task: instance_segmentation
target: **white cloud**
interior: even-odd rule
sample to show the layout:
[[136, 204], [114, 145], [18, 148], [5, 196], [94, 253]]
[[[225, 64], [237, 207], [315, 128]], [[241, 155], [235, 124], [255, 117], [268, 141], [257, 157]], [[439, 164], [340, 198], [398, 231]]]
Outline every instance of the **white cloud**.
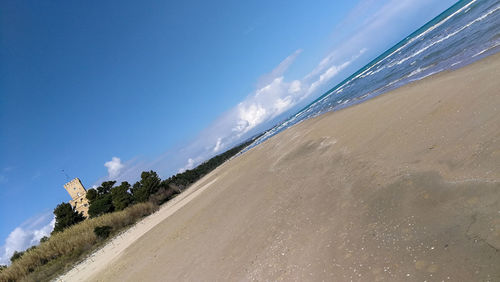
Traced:
[[[138, 156], [126, 161], [123, 161], [119, 158], [114, 157], [111, 161], [106, 162], [105, 165], [108, 169], [108, 175], [102, 177], [98, 179], [93, 183], [92, 182], [92, 187], [99, 187], [102, 182], [111, 180], [116, 181], [119, 183], [123, 181], [127, 181], [132, 183], [139, 180], [142, 171], [156, 170], [157, 172], [164, 171], [163, 169], [159, 169], [157, 163], [159, 159], [155, 161], [147, 160], [143, 157]], [[111, 165], [115, 165], [114, 170], [111, 170], [109, 166], [114, 167]], [[162, 159], [166, 156], [161, 156]], [[170, 172], [168, 176], [166, 177], [170, 176]]]
[[10, 258], [15, 251], [23, 251], [32, 246], [37, 245], [42, 237], [49, 236], [53, 229], [55, 224], [55, 219], [50, 212], [43, 215], [32, 218], [14, 229], [7, 238], [4, 245], [0, 247], [0, 264], [10, 264]]
[[328, 81], [335, 76], [341, 71], [347, 67], [350, 63], [350, 61], [348, 61], [338, 66], [332, 66], [326, 70], [323, 74], [320, 75], [318, 79], [311, 84], [309, 88], [308, 93], [311, 93], [315, 91], [318, 87]]
[[[298, 56], [307, 51], [296, 50], [279, 63], [272, 71], [258, 79], [255, 90], [233, 108], [223, 114], [193, 140], [162, 155], [153, 161], [127, 161], [124, 169], [118, 165], [117, 169], [108, 169], [109, 175], [118, 175], [120, 179], [129, 181], [137, 177], [140, 171], [153, 169], [165, 177], [173, 173], [187, 169], [219, 152], [224, 148], [228, 148], [235, 145], [284, 118], [287, 112], [302, 107], [371, 60], [452, 4], [454, 0], [382, 0], [360, 0], [352, 11], [332, 30], [330, 51], [303, 77], [289, 78], [286, 73]], [[369, 46], [370, 50], [365, 49]]]
[[105, 163], [104, 166], [108, 168], [108, 176], [111, 180], [111, 178], [115, 178], [119, 175], [121, 171], [124, 166], [121, 162], [121, 159], [117, 157], [112, 157], [112, 160]]
[[[304, 106], [326, 90], [342, 80], [401, 39], [412, 32], [451, 5], [453, 0], [438, 1], [434, 0], [387, 0], [383, 1], [371, 0], [361, 0], [351, 12], [333, 29], [331, 51], [325, 55], [312, 70], [301, 78], [287, 79], [286, 73], [300, 54], [308, 51], [296, 50], [277, 65], [275, 69], [258, 80], [256, 89], [232, 109], [225, 113], [210, 126], [199, 134], [198, 138], [177, 152], [182, 158], [174, 157], [169, 154], [169, 158], [175, 159], [178, 167], [190, 156], [197, 155], [200, 161], [211, 157], [217, 150], [219, 141], [227, 148], [235, 145], [278, 121], [289, 111]], [[173, 161], [164, 159], [156, 162], [159, 166], [164, 165], [172, 165]], [[369, 45], [370, 50], [366, 49]]]
[[[323, 74], [322, 78], [318, 75], [310, 75], [303, 78], [286, 82], [285, 73], [302, 50], [297, 50], [286, 58], [270, 73], [265, 75], [259, 80], [257, 89], [235, 107], [224, 114], [200, 134], [197, 139], [186, 146], [175, 150], [175, 154], [165, 154], [149, 165], [147, 169], [152, 169], [162, 173], [167, 169], [178, 173], [193, 168], [195, 164], [207, 159], [221, 151], [223, 147], [227, 148], [235, 145], [261, 130], [271, 122], [300, 103], [306, 102], [305, 98], [317, 90], [311, 88], [311, 84], [318, 80], [324, 83], [343, 70], [354, 60], [360, 56], [352, 56], [349, 62], [340, 63], [333, 74], [333, 66], [328, 66], [330, 70]], [[177, 162], [177, 168], [171, 166]], [[319, 87], [319, 83], [317, 82], [314, 88]], [[194, 159], [189, 156], [199, 156]], [[331, 63], [338, 62], [334, 59]], [[128, 174], [124, 172], [120, 176]]]
[[292, 93], [296, 93], [300, 91], [301, 91], [301, 81], [297, 80], [295, 80], [290, 83], [290, 88], [289, 86], [288, 92], [294, 94]]
[[274, 107], [275, 111], [275, 115], [277, 115], [284, 112], [285, 110], [289, 109], [292, 104], [292, 101], [291, 96], [287, 96], [283, 98], [279, 98], [275, 101], [273, 109]]
[[304, 50], [300, 49], [299, 49], [287, 57], [276, 66], [271, 72], [260, 77], [259, 81], [257, 85], [257, 88], [261, 88], [263, 86], [270, 84], [275, 78], [283, 76], [284, 74], [293, 63], [298, 56]]
[[187, 161], [187, 164], [185, 166], [178, 170], [178, 173], [181, 173], [187, 170], [192, 169], [195, 167], [195, 160], [191, 158], [190, 157]]
[[237, 125], [232, 129], [239, 134], [245, 133], [259, 124], [263, 121], [266, 115], [266, 109], [261, 106], [263, 105], [257, 104], [251, 104], [249, 105], [241, 104], [238, 106], [239, 116], [239, 120], [237, 121]]
[[[339, 65], [334, 65], [330, 66], [327, 70], [322, 73], [317, 80], [312, 83], [311, 84], [306, 95], [308, 95], [318, 89], [319, 86], [329, 81], [350, 65], [361, 56], [369, 49], [366, 48], [362, 48], [357, 54], [353, 56], [348, 60]], [[320, 68], [324, 62], [322, 61], [319, 66]]]
[[[232, 127], [232, 131], [238, 138], [262, 124], [270, 121], [277, 117], [301, 102], [310, 95], [318, 91], [320, 86], [328, 82], [334, 77], [346, 69], [353, 62], [366, 52], [367, 48], [362, 48], [360, 51], [351, 56], [348, 60], [336, 65], [333, 54], [322, 60], [316, 68], [302, 79], [287, 82], [283, 74], [286, 70], [284, 66], [289, 67], [293, 61], [300, 52], [297, 51], [288, 57], [274, 70], [267, 77], [268, 84], [262, 86], [237, 106], [237, 111], [236, 124]], [[271, 80], [268, 78], [278, 74], [282, 75]], [[228, 116], [222, 118], [234, 118]], [[323, 72], [319, 71], [326, 68]]]
[[222, 138], [219, 137], [217, 140], [216, 144], [213, 150], [214, 154], [215, 153], [219, 152], [222, 147], [223, 147]]
[[[393, 44], [412, 32], [451, 5], [456, 0], [384, 0], [361, 0], [356, 7], [332, 32], [333, 41], [330, 50], [308, 74], [301, 78], [287, 79], [286, 72], [303, 50], [297, 50], [280, 62], [274, 70], [259, 79], [255, 90], [231, 110], [225, 113], [210, 126], [199, 134], [197, 138], [186, 145], [181, 145], [151, 161], [138, 157], [122, 163], [120, 158], [114, 157], [104, 164], [108, 171], [108, 177], [122, 181], [136, 181], [142, 171], [155, 170], [163, 177], [168, 177], [173, 173], [193, 168], [196, 164], [210, 157], [224, 148], [228, 148], [237, 144], [284, 116], [285, 112], [295, 109], [320, 94], [323, 87], [333, 87], [335, 83], [380, 54]], [[49, 234], [53, 227], [53, 222], [35, 228], [22, 225], [11, 232], [4, 246], [0, 247], [0, 264], [7, 263], [14, 250], [21, 250], [36, 242], [44, 234]], [[12, 168], [5, 168], [0, 174], [0, 184], [8, 181], [7, 172]], [[100, 185], [99, 181], [108, 180], [103, 177], [94, 184]], [[371, 47], [369, 51], [363, 48], [367, 46]]]

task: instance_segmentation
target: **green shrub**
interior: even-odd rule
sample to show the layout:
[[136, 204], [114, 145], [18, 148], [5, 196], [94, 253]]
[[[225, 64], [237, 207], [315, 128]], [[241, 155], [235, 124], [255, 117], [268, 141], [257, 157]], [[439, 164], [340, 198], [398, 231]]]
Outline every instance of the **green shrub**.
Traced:
[[162, 187], [154, 194], [150, 196], [149, 201], [156, 205], [161, 205], [180, 193], [180, 189], [172, 187], [164, 188]]
[[13, 262], [17, 260], [23, 256], [24, 252], [25, 251], [19, 251], [21, 252], [15, 251], [11, 257], [10, 259], [12, 263]]
[[134, 223], [138, 220], [156, 211], [158, 207], [151, 203], [141, 203], [129, 207], [121, 211], [107, 214], [80, 222], [69, 227], [60, 232], [54, 233], [50, 238], [33, 249], [25, 252], [22, 256], [17, 259], [8, 267], [0, 272], [0, 281], [16, 281], [20, 280], [31, 281], [49, 280], [62, 271], [68, 266], [78, 261], [81, 257], [94, 249], [98, 244], [101, 241], [94, 231], [97, 226], [111, 226], [113, 231], [118, 231]]
[[97, 237], [101, 239], [105, 239], [108, 238], [111, 232], [112, 228], [111, 226], [98, 226], [94, 228], [94, 233]]
[[69, 203], [60, 203], [54, 210], [54, 214], [56, 218], [55, 226], [52, 234], [59, 232], [75, 224], [84, 220], [83, 214], [77, 212]]

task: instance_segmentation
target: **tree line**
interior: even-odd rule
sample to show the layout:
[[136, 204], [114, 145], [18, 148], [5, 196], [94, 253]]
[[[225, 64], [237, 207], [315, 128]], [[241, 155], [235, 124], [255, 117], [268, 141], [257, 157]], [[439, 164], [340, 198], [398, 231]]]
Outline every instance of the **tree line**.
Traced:
[[[163, 181], [155, 171], [146, 171], [141, 173], [141, 179], [132, 185], [125, 181], [116, 186], [116, 181], [105, 181], [99, 187], [88, 189], [86, 197], [89, 201], [89, 217], [93, 218], [104, 214], [122, 210], [132, 205], [144, 202], [149, 201], [157, 205], [163, 204], [184, 190], [191, 184], [195, 182], [238, 153], [253, 142], [257, 137], [243, 143], [209, 159], [196, 167], [174, 175]], [[52, 234], [62, 231], [67, 228], [86, 219], [82, 213], [77, 212], [69, 203], [61, 203], [54, 209], [54, 213], [56, 220]], [[11, 262], [20, 258], [25, 253], [16, 251], [11, 258]], [[48, 237], [42, 237], [41, 242], [46, 241]], [[0, 271], [5, 267], [0, 266]]]
[[[91, 218], [115, 211], [120, 211], [133, 204], [150, 201], [155, 204], [160, 205], [167, 201], [185, 189], [191, 184], [195, 182], [235, 155], [254, 141], [257, 137], [241, 144], [213, 157], [194, 168], [176, 174], [163, 181], [155, 171], [146, 171], [141, 173], [141, 179], [132, 185], [125, 181], [115, 187], [116, 181], [105, 181], [99, 187], [87, 190], [86, 198], [89, 200], [89, 217]], [[70, 226], [84, 220], [83, 215], [79, 213], [68, 203], [61, 203], [54, 210], [56, 221], [53, 233], [61, 231]]]

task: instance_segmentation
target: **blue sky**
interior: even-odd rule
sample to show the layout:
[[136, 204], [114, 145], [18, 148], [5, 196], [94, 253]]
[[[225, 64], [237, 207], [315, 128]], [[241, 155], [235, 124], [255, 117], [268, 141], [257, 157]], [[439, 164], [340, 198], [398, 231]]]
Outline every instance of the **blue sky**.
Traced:
[[72, 178], [79, 177], [87, 188], [108, 179], [135, 181], [142, 170], [154, 169], [164, 178], [183, 169], [189, 168], [266, 128], [311, 101], [453, 4], [452, 0], [347, 0], [343, 1], [139, 1], [1, 1], [0, 6], [0, 264], [7, 262], [13, 250], [26, 248], [50, 231], [52, 219], [51, 212], [56, 205], [70, 199], [62, 186], [67, 180], [63, 170]]

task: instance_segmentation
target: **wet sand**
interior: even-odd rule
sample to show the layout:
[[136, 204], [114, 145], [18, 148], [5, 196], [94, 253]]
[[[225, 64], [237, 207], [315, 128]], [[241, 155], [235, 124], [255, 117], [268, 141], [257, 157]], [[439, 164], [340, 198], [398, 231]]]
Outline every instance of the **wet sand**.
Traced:
[[183, 198], [163, 208], [156, 215], [156, 223], [107, 255], [97, 254], [62, 279], [74, 281], [226, 281], [243, 280], [330, 281], [500, 281], [500, 53], [456, 71], [439, 74], [414, 83], [355, 106], [308, 120], [281, 133], [239, 157], [227, 162], [191, 188]]

